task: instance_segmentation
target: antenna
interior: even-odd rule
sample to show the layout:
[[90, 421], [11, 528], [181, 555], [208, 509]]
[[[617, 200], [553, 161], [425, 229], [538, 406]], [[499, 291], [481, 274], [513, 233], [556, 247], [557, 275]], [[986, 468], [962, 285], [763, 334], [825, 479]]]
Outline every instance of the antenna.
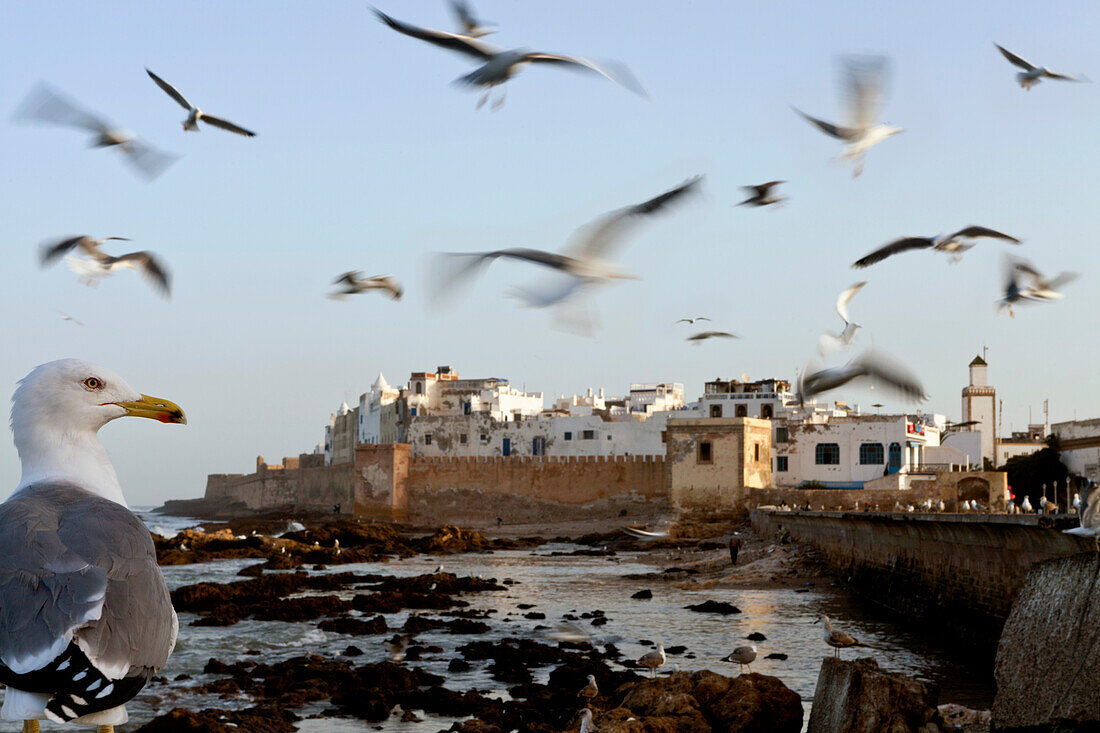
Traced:
[[987, 359], [988, 347], [983, 344], [982, 349], [983, 357], [983, 361], [987, 361]]

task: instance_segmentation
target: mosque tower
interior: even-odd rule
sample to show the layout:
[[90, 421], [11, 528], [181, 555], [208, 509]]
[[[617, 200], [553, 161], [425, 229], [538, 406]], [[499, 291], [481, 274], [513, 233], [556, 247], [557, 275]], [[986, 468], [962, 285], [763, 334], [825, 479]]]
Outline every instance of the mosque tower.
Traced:
[[997, 443], [996, 428], [996, 389], [988, 384], [988, 363], [979, 355], [969, 363], [969, 385], [962, 390], [962, 422], [977, 421], [978, 425], [973, 426], [970, 430], [981, 430], [981, 453], [983, 461], [995, 461], [995, 448]]

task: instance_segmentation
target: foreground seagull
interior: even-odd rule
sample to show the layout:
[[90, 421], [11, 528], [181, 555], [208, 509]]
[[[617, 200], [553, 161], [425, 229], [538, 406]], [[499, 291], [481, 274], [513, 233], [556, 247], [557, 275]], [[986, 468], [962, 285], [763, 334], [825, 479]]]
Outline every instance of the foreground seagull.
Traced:
[[864, 268], [901, 252], [917, 249], [931, 249], [935, 251], [947, 253], [951, 263], [956, 263], [960, 261], [963, 253], [975, 246], [977, 238], [995, 238], [1017, 245], [1022, 242], [1015, 237], [981, 226], [971, 225], [950, 234], [931, 237], [903, 237], [886, 244], [853, 263], [853, 268]]
[[819, 354], [824, 355], [829, 352], [849, 346], [856, 336], [856, 332], [861, 326], [850, 319], [848, 306], [853, 297], [866, 285], [868, 281], [861, 281], [854, 284], [842, 292], [839, 296], [836, 303], [836, 311], [846, 325], [839, 335], [827, 332], [819, 338]]
[[1067, 75], [1051, 71], [1043, 67], [1038, 67], [995, 43], [996, 47], [1010, 63], [1024, 70], [1016, 75], [1019, 85], [1027, 91], [1038, 83], [1044, 78], [1066, 81], [1078, 82], [1087, 81], [1084, 77]]
[[255, 133], [226, 120], [206, 114], [196, 106], [192, 104], [174, 87], [146, 68], [147, 75], [167, 94], [189, 113], [187, 118], [182, 122], [182, 126], [185, 131], [199, 131], [198, 123], [200, 120], [208, 124], [243, 136], [254, 137]]
[[1093, 498], [1094, 488], [1085, 488], [1082, 495], [1074, 494], [1074, 506], [1080, 518], [1080, 526], [1069, 530], [1064, 530], [1064, 533], [1090, 537], [1095, 540], [1098, 551], [1100, 551], [1100, 502]]
[[702, 341], [714, 338], [731, 338], [736, 339], [740, 337], [732, 333], [723, 331], [711, 331], [704, 331], [693, 335], [686, 338], [686, 340], [694, 342], [698, 346]]
[[663, 647], [663, 643], [658, 643], [658, 649], [645, 654], [637, 660], [637, 665], [651, 669], [651, 676], [655, 677], [658, 669], [666, 663], [666, 656]]
[[382, 290], [388, 293], [393, 300], [401, 300], [403, 289], [396, 279], [389, 275], [364, 277], [361, 271], [350, 271], [343, 274], [333, 281], [333, 285], [343, 285], [343, 289], [329, 294], [329, 298], [340, 299], [346, 296], [376, 290]]
[[17, 490], [0, 507], [0, 683], [8, 686], [0, 718], [25, 721], [23, 730], [37, 730], [37, 719], [96, 725], [105, 733], [128, 720], [125, 705], [169, 659], [179, 627], [146, 525], [128, 509], [113, 466], [96, 433], [113, 419], [129, 415], [185, 425], [185, 414], [172, 402], [138, 393], [113, 372], [77, 359], [64, 359], [39, 366], [20, 382], [12, 401], [11, 424], [23, 474]]
[[1044, 302], [1063, 299], [1065, 297], [1060, 288], [1078, 278], [1079, 273], [1064, 271], [1051, 278], [1047, 278], [1031, 263], [1021, 258], [1005, 256], [1005, 266], [1006, 277], [1003, 297], [996, 303], [998, 312], [1008, 310], [1010, 316], [1014, 317], [1013, 306], [1021, 301]]
[[854, 165], [853, 177], [857, 177], [862, 173], [865, 153], [873, 146], [893, 135], [903, 132], [902, 128], [877, 122], [882, 100], [887, 62], [886, 57], [872, 56], [868, 57], [849, 57], [842, 59], [843, 71], [843, 82], [846, 90], [847, 114], [847, 126], [835, 125], [813, 117], [795, 108], [794, 111], [828, 135], [846, 143], [842, 157], [851, 160]]
[[812, 623], [824, 622], [824, 627], [823, 638], [828, 645], [834, 648], [835, 656], [839, 657], [839, 649], [846, 648], [857, 646], [867, 646], [845, 632], [833, 627], [829, 618], [827, 615], [822, 615]]
[[40, 84], [29, 94], [15, 115], [15, 119], [40, 122], [75, 128], [94, 133], [89, 147], [102, 148], [113, 148], [123, 153], [126, 160], [145, 178], [151, 180], [157, 177], [169, 166], [177, 160], [177, 156], [160, 151], [129, 132], [84, 109], [80, 105], [44, 84]]
[[579, 733], [591, 733], [597, 729], [594, 725], [592, 711], [586, 707], [580, 713]]
[[868, 351], [843, 366], [812, 371], [806, 370], [800, 378], [799, 393], [802, 400], [836, 389], [858, 378], [867, 378], [877, 385], [882, 385], [897, 391], [905, 398], [920, 401], [925, 398], [924, 389], [917, 377], [908, 370], [877, 352]]
[[739, 664], [739, 674], [743, 672], [744, 667], [748, 667], [751, 674], [751, 664], [757, 657], [757, 648], [754, 644], [748, 646], [741, 646], [736, 648], [728, 655], [721, 660], [724, 661]]
[[746, 193], [750, 194], [748, 198], [740, 202], [737, 206], [744, 206], [761, 207], [778, 203], [787, 200], [788, 196], [772, 193], [772, 190], [777, 186], [786, 182], [782, 180], [776, 180], [756, 185], [743, 186], [741, 187]]
[[[626, 233], [642, 218], [659, 213], [698, 188], [702, 177], [698, 175], [675, 188], [640, 204], [626, 207], [609, 213], [592, 223], [577, 241], [562, 254], [526, 248], [515, 248], [473, 253], [447, 253], [447, 261], [460, 264], [458, 268], [441, 272], [442, 277], [435, 297], [444, 294], [460, 281], [478, 273], [481, 268], [500, 258], [525, 261], [561, 272], [574, 278], [571, 287], [556, 296], [560, 301], [581, 285], [624, 279], [638, 279], [636, 276], [615, 267], [604, 259], [621, 243]], [[548, 300], [532, 301], [531, 305], [549, 305], [557, 301]]]
[[[374, 8], [379, 19], [391, 28], [401, 33], [468, 56], [482, 64], [479, 68], [455, 81], [486, 90], [478, 102], [478, 108], [484, 105], [494, 87], [502, 85], [515, 75], [526, 65], [536, 63], [561, 65], [572, 69], [597, 73], [642, 96], [647, 94], [627, 67], [617, 64], [597, 64], [585, 58], [529, 51], [522, 49], [504, 50], [467, 35], [416, 26], [399, 21]], [[495, 110], [504, 103], [503, 93], [493, 106]]]
[[170, 293], [170, 281], [166, 270], [152, 253], [145, 251], [132, 252], [118, 256], [112, 256], [105, 253], [100, 248], [103, 242], [108, 240], [131, 241], [126, 238], [114, 236], [96, 239], [86, 235], [79, 235], [43, 245], [41, 255], [41, 263], [43, 267], [51, 265], [57, 258], [76, 250], [83, 252], [88, 257], [66, 257], [65, 259], [70, 268], [84, 280], [86, 284], [95, 285], [99, 279], [122, 269], [134, 269], [140, 271], [146, 279], [157, 291], [166, 296]]
[[486, 23], [476, 17], [470, 4], [464, 0], [450, 0], [451, 7], [461, 28], [461, 33], [469, 37], [477, 38], [494, 33], [498, 28], [494, 25]]

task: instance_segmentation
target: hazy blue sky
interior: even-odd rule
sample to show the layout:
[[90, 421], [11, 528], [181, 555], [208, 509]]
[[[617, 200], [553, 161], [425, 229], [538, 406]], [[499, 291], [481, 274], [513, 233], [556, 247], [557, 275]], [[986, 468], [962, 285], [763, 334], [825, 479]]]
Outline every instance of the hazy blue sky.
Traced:
[[[851, 305], [863, 345], [874, 343], [908, 362], [925, 380], [930, 409], [957, 418], [967, 363], [984, 343], [1008, 428], [1020, 428], [1048, 397], [1054, 421], [1099, 416], [1096, 273], [1100, 86], [1048, 81], [1025, 93], [992, 42], [1059, 71], [1100, 77], [1100, 10], [1094, 2], [1062, 2], [1042, 9], [1020, 2], [950, 3], [523, 2], [477, 0], [478, 14], [502, 26], [493, 42], [628, 63], [652, 94], [648, 102], [603, 79], [553, 69], [529, 68], [510, 83], [502, 111], [474, 110], [477, 94], [449, 85], [474, 67], [464, 58], [395, 33], [376, 21], [365, 2], [265, 2], [11, 4], [0, 30], [0, 172], [2, 242], [0, 386], [10, 394], [18, 378], [43, 361], [72, 355], [112, 367], [140, 391], [176, 400], [190, 416], [186, 428], [122, 419], [101, 432], [134, 505], [202, 494], [207, 472], [248, 471], [257, 452], [273, 460], [315, 446], [330, 412], [367, 389], [380, 370], [396, 385], [413, 372], [449, 363], [466, 376], [500, 376], [550, 397], [598, 386], [620, 395], [631, 381], [680, 380], [693, 397], [714, 376], [791, 377], [812, 353], [821, 330], [838, 328], [835, 294], [859, 278], [871, 281]], [[502, 262], [450, 308], [433, 311], [424, 292], [429, 252], [519, 246], [558, 249], [577, 227], [609, 209], [646, 199], [697, 173], [706, 173], [705, 194], [644, 229], [617, 260], [645, 279], [609, 288], [596, 299], [604, 327], [596, 340], [550, 330], [548, 313], [517, 308], [506, 287], [540, 280], [532, 268]], [[859, 273], [849, 262], [896, 236], [950, 231], [974, 222], [1026, 239], [1018, 251], [1046, 271], [1082, 271], [1062, 303], [1019, 308], [1014, 319], [996, 314], [1002, 244], [983, 242], [954, 267], [939, 255], [912, 252]], [[889, 53], [893, 87], [882, 117], [908, 130], [871, 151], [861, 179], [833, 160], [840, 146], [794, 115], [789, 106], [838, 122], [837, 55], [851, 52]], [[87, 150], [80, 132], [10, 123], [7, 117], [40, 79], [182, 158], [152, 185], [134, 177], [113, 151]], [[174, 275], [174, 297], [162, 301], [132, 272], [87, 289], [65, 268], [38, 269], [38, 242], [71, 233], [126, 236], [163, 257]], [[407, 285], [403, 302], [367, 295], [338, 304], [323, 297], [331, 278], [349, 268], [395, 275]], [[211, 128], [184, 134], [183, 112], [144, 75], [147, 65], [204, 108], [260, 133], [248, 140]], [[790, 205], [775, 211], [734, 208], [740, 185], [786, 178]], [[407, 22], [450, 29], [452, 20], [443, 0], [379, 5]], [[690, 346], [675, 319], [702, 313], [744, 340]], [[0, 461], [0, 495], [15, 487], [20, 473], [14, 448], [5, 440]], [[882, 396], [852, 389], [832, 396], [868, 405]], [[62, 322], [59, 309], [88, 324]]]

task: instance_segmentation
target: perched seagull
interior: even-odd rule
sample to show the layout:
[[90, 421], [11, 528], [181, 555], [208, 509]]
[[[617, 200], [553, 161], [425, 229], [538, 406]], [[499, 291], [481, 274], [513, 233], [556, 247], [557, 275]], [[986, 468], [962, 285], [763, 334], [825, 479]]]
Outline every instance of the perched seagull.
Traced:
[[599, 689], [594, 675], [589, 674], [587, 677], [587, 684], [577, 692], [578, 696], [588, 701], [590, 701], [599, 695]]
[[450, 4], [461, 28], [461, 33], [472, 38], [477, 38], [494, 33], [497, 29], [496, 25], [488, 24], [476, 17], [469, 3], [464, 0], [451, 0]]
[[179, 626], [147, 527], [128, 509], [113, 466], [96, 433], [113, 419], [129, 415], [185, 425], [185, 414], [172, 402], [138, 393], [113, 372], [77, 359], [64, 359], [39, 366], [21, 381], [12, 399], [11, 425], [22, 468], [21, 484], [0, 507], [0, 683], [8, 686], [0, 718], [24, 721], [24, 730], [38, 730], [37, 719], [96, 725], [105, 733], [128, 720], [125, 706], [166, 662], [174, 647]]
[[748, 666], [751, 674], [751, 664], [757, 657], [757, 648], [754, 644], [750, 646], [741, 646], [734, 649], [732, 653], [724, 657], [722, 661], [739, 664], [739, 674], [743, 672], [743, 668]]
[[687, 337], [686, 340], [694, 342], [698, 346], [702, 341], [714, 338], [728, 338], [737, 339], [740, 337], [735, 334], [723, 331], [704, 331]]
[[846, 143], [842, 157], [854, 162], [853, 178], [862, 174], [865, 154], [870, 148], [889, 137], [905, 131], [901, 128], [877, 122], [883, 96], [887, 58], [880, 56], [865, 57], [847, 57], [842, 60], [848, 122], [847, 126], [835, 125], [810, 116], [795, 107], [794, 111], [828, 135]]
[[[605, 259], [622, 241], [625, 235], [642, 218], [659, 213], [698, 188], [703, 176], [696, 176], [675, 188], [640, 204], [625, 207], [604, 215], [582, 230], [578, 239], [562, 254], [526, 248], [514, 248], [472, 253], [447, 253], [445, 262], [460, 263], [459, 268], [449, 268], [443, 272], [437, 294], [446, 292], [461, 280], [467, 279], [495, 260], [501, 258], [525, 261], [558, 271], [573, 278], [572, 287], [559, 297], [558, 302], [578, 287], [589, 284], [610, 282], [621, 279], [639, 279], [634, 275], [617, 268]], [[552, 301], [546, 300], [541, 305], [550, 305]]]
[[593, 715], [591, 710], [586, 707], [580, 713], [580, 720], [579, 733], [592, 733], [598, 730], [593, 723]]
[[917, 377], [904, 367], [878, 352], [867, 351], [843, 366], [823, 369], [815, 371], [805, 370], [800, 378], [799, 393], [802, 400], [836, 389], [855, 379], [866, 377], [873, 381], [876, 385], [880, 384], [893, 389], [908, 399], [920, 401], [925, 398], [923, 387]]
[[749, 198], [742, 201], [736, 206], [744, 206], [761, 207], [778, 203], [787, 200], [788, 196], [771, 193], [773, 188], [786, 182], [782, 180], [776, 180], [757, 185], [742, 186], [741, 188], [749, 194]]
[[862, 326], [851, 321], [848, 306], [853, 297], [866, 285], [868, 281], [861, 281], [852, 285], [840, 294], [836, 302], [836, 311], [846, 325], [840, 334], [826, 333], [819, 338], [819, 354], [823, 356], [827, 353], [849, 346], [856, 336], [856, 331]]
[[[374, 8], [379, 19], [391, 28], [401, 33], [471, 57], [482, 64], [478, 69], [456, 80], [457, 83], [486, 89], [478, 103], [478, 109], [485, 104], [493, 88], [502, 85], [530, 63], [541, 63], [562, 65], [573, 69], [597, 73], [642, 96], [647, 94], [627, 67], [617, 64], [597, 64], [585, 58], [528, 51], [523, 49], [504, 50], [470, 36], [416, 26], [399, 21]], [[503, 92], [493, 105], [496, 110], [504, 103]]]
[[846, 648], [857, 646], [867, 646], [847, 633], [833, 627], [829, 618], [827, 615], [821, 615], [814, 623], [824, 622], [824, 628], [823, 637], [826, 644], [833, 647], [835, 651], [835, 656], [839, 657], [839, 649]]
[[886, 244], [853, 263], [853, 268], [863, 268], [874, 264], [895, 254], [916, 249], [930, 249], [948, 254], [949, 260], [953, 265], [961, 260], [962, 254], [974, 246], [976, 238], [995, 238], [1014, 244], [1021, 244], [1020, 240], [1008, 235], [985, 227], [972, 225], [947, 235], [939, 235], [932, 237], [903, 237]]
[[182, 126], [185, 131], [199, 131], [198, 123], [200, 120], [210, 125], [247, 137], [253, 137], [257, 134], [223, 119], [206, 114], [200, 109], [192, 104], [174, 87], [146, 68], [147, 75], [167, 94], [189, 113], [188, 117], [182, 122]]
[[391, 657], [392, 661], [397, 662], [403, 661], [405, 657], [405, 652], [412, 638], [407, 635], [400, 635], [383, 642], [386, 648]]
[[1030, 513], [1034, 510], [1029, 500], [1029, 497], [1025, 496], [1022, 503], [1020, 505], [1021, 509], [1026, 513]]
[[696, 317], [694, 318], [682, 318], [674, 322], [677, 324], [682, 322], [687, 323], [690, 325], [694, 324], [698, 321], [706, 321], [710, 322], [712, 319], [705, 317]]
[[1079, 82], [1088, 80], [1081, 76], [1075, 77], [1050, 71], [1044, 67], [1037, 67], [1024, 59], [995, 43], [994, 44], [1005, 58], [1012, 64], [1024, 70], [1016, 75], [1019, 85], [1027, 91], [1040, 82], [1044, 78], [1066, 81]]
[[170, 280], [166, 270], [152, 253], [147, 251], [132, 252], [118, 256], [111, 256], [102, 251], [101, 246], [104, 241], [113, 240], [130, 241], [123, 237], [108, 237], [96, 239], [86, 235], [78, 235], [42, 245], [41, 252], [41, 263], [43, 267], [51, 265], [59, 257], [75, 250], [85, 253], [88, 257], [65, 257], [65, 261], [75, 273], [79, 275], [86, 284], [95, 286], [99, 279], [122, 269], [132, 269], [139, 270], [156, 290], [166, 297], [170, 292]]
[[1078, 278], [1078, 273], [1062, 271], [1057, 276], [1048, 279], [1029, 262], [1024, 259], [1006, 256], [1004, 268], [1006, 273], [1004, 296], [996, 303], [998, 312], [1007, 309], [1010, 316], [1014, 316], [1013, 306], [1020, 301], [1046, 302], [1063, 299], [1065, 295], [1060, 292], [1060, 288]]
[[637, 660], [637, 665], [650, 669], [652, 678], [656, 676], [656, 671], [666, 663], [666, 656], [663, 647], [663, 643], [658, 643], [658, 647], [656, 651], [651, 651], [645, 654]]
[[444, 568], [443, 564], [439, 564], [435, 570], [433, 571], [432, 575], [438, 575], [444, 573]]
[[1098, 551], [1100, 551], [1100, 502], [1092, 499], [1094, 489], [1084, 489], [1083, 496], [1075, 494], [1074, 505], [1080, 518], [1080, 526], [1063, 532], [1070, 534], [1093, 537], [1096, 543]]
[[343, 274], [333, 281], [334, 286], [343, 284], [343, 289], [330, 293], [328, 297], [335, 299], [342, 299], [346, 296], [374, 290], [385, 290], [393, 300], [401, 300], [403, 289], [396, 279], [389, 275], [364, 277], [361, 271], [350, 271]]
[[29, 94], [15, 115], [15, 119], [47, 123], [80, 129], [93, 133], [89, 147], [102, 148], [113, 148], [122, 152], [140, 175], [149, 180], [155, 179], [169, 166], [177, 160], [177, 156], [160, 151], [129, 132], [82, 108], [76, 103], [44, 84], [40, 84]]
[[1075, 492], [1073, 498], [1072, 503], [1072, 507], [1075, 513], [1080, 514], [1082, 504], [1082, 500], [1080, 494]]

